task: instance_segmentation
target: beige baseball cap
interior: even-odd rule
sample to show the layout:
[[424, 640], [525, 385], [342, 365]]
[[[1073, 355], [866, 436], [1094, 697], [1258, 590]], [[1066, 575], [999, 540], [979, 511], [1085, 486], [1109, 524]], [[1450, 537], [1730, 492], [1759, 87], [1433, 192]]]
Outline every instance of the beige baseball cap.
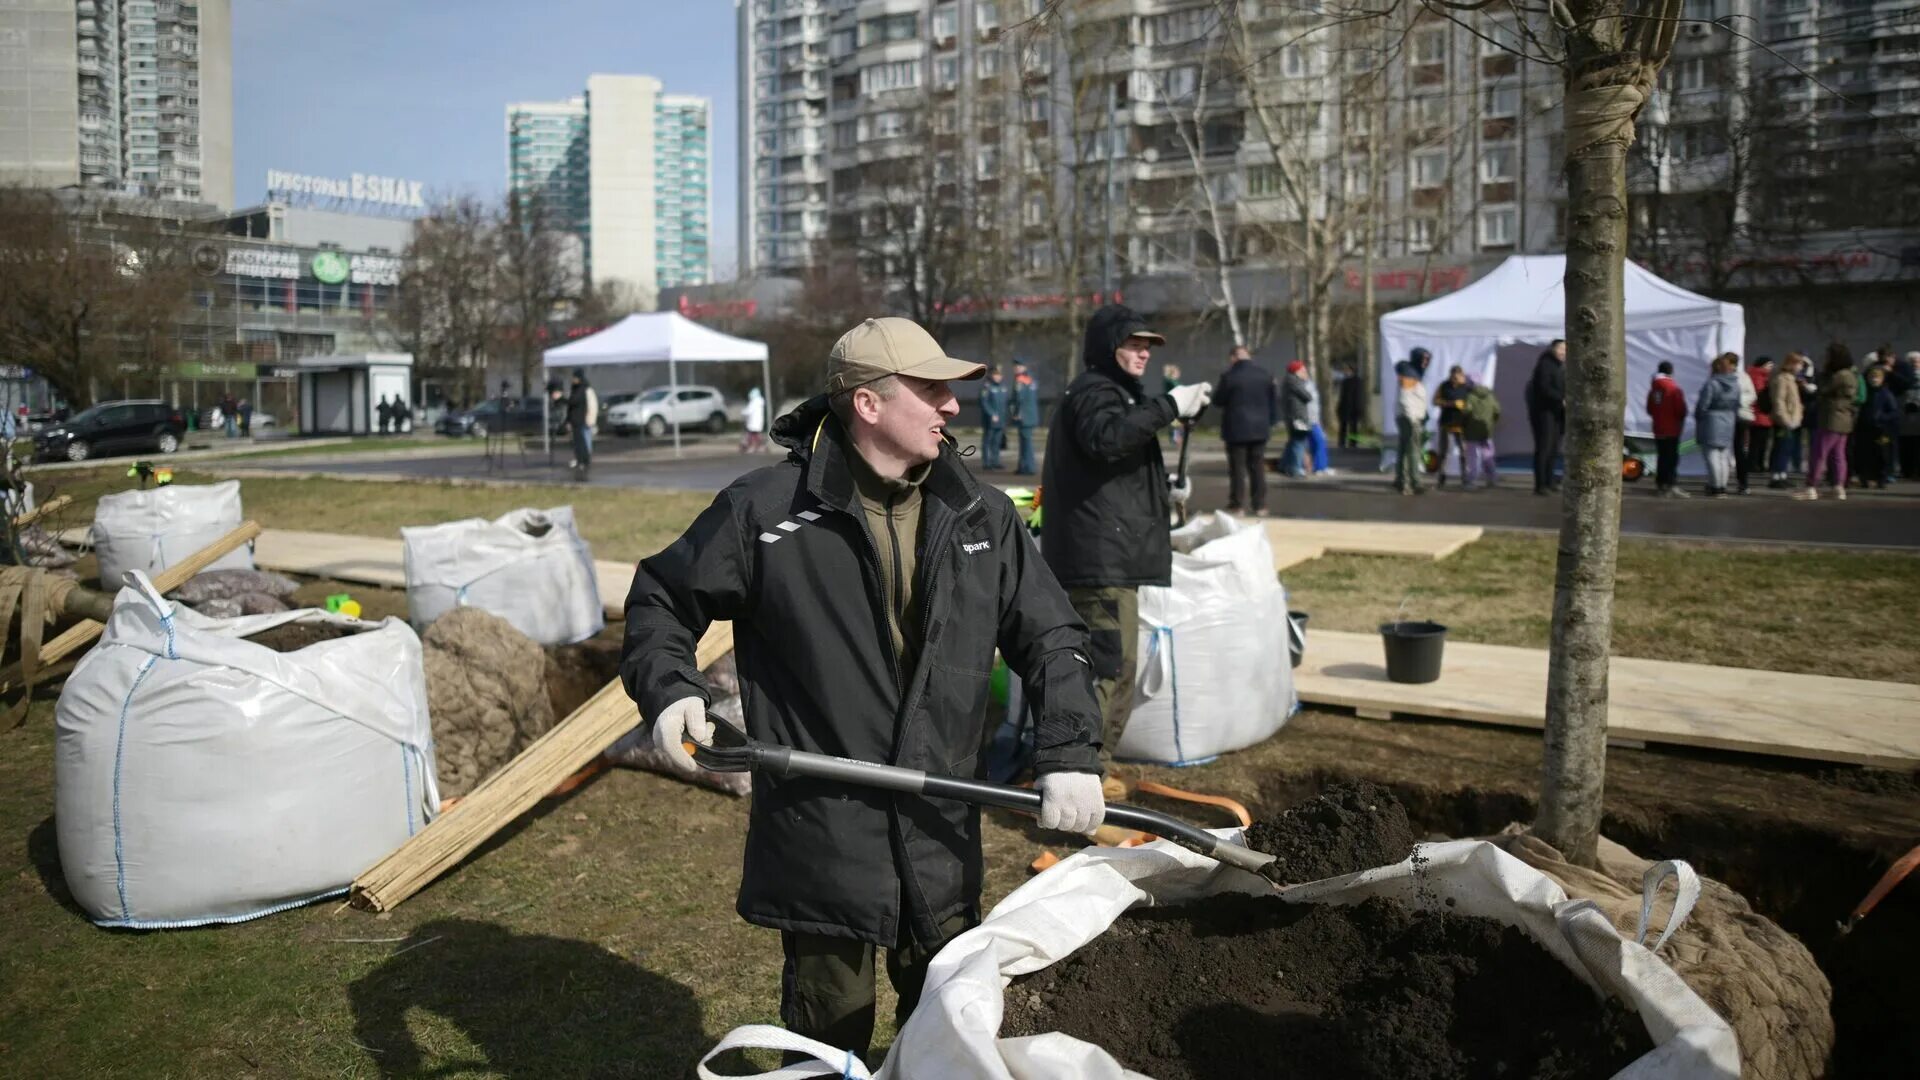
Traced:
[[899, 317], [869, 318], [843, 335], [831, 350], [827, 368], [827, 391], [835, 394], [894, 374], [936, 381], [979, 379], [985, 374], [986, 365], [949, 357], [929, 333], [914, 321]]

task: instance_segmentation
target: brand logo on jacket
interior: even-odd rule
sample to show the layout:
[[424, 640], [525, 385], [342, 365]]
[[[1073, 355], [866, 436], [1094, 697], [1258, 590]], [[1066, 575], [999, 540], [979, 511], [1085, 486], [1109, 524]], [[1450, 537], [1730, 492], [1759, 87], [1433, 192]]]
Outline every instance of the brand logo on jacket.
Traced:
[[985, 551], [990, 549], [990, 541], [982, 541], [962, 544], [963, 551], [970, 555]]

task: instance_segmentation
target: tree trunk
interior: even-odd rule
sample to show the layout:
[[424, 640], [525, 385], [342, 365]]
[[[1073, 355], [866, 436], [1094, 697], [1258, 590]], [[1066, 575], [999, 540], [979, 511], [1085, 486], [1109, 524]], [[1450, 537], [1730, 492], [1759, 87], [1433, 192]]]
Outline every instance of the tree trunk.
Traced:
[[[1569, 208], [1565, 294], [1567, 333], [1565, 479], [1556, 575], [1546, 710], [1541, 808], [1535, 831], [1578, 865], [1595, 866], [1604, 785], [1610, 642], [1620, 513], [1625, 363], [1623, 282], [1626, 233], [1625, 146], [1609, 140], [1571, 153], [1567, 165]], [[1565, 106], [1569, 116], [1588, 104], [1571, 82]]]

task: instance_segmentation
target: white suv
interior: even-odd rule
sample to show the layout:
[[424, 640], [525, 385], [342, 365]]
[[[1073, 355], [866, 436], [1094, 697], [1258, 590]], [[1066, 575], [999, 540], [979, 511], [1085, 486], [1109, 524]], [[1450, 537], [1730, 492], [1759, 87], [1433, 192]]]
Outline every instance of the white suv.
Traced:
[[728, 419], [726, 401], [719, 390], [709, 386], [658, 387], [642, 393], [636, 398], [610, 406], [603, 422], [617, 434], [625, 435], [640, 431], [653, 438], [666, 437], [677, 420], [682, 429], [702, 429], [717, 436], [726, 430]]

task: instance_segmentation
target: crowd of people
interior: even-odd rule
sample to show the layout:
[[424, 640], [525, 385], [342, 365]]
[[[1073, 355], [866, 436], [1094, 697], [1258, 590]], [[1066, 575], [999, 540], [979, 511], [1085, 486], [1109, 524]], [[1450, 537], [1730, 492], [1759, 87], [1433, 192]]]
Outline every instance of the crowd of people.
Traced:
[[1794, 351], [1778, 362], [1762, 355], [1745, 364], [1731, 351], [1714, 358], [1709, 378], [1691, 401], [1673, 377], [1673, 364], [1662, 362], [1645, 399], [1656, 442], [1656, 491], [1665, 498], [1690, 497], [1676, 482], [1681, 440], [1689, 415], [1695, 424], [1695, 440], [1706, 460], [1708, 476], [1703, 493], [1711, 499], [1750, 493], [1752, 478], [1764, 474], [1771, 489], [1793, 488], [1796, 473], [1804, 479], [1793, 497], [1813, 501], [1827, 485], [1830, 497], [1845, 500], [1849, 485], [1882, 489], [1897, 479], [1920, 480], [1920, 350], [1900, 355], [1884, 344], [1857, 365], [1845, 344], [1830, 344], [1817, 371], [1811, 357]]

